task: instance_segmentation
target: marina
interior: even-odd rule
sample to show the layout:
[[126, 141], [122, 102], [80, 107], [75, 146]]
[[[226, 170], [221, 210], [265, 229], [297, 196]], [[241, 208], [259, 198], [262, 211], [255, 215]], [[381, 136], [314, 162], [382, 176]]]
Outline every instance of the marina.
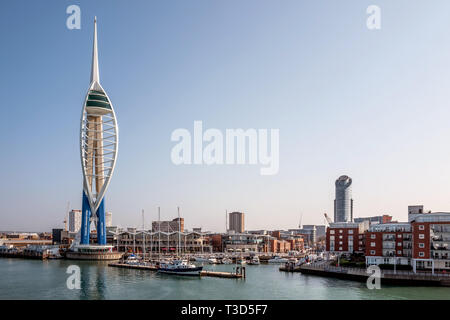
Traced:
[[[423, 287], [413, 286], [407, 287], [387, 285], [382, 284], [382, 290], [370, 290], [361, 282], [298, 273], [280, 272], [279, 265], [265, 264], [246, 266], [246, 278], [234, 280], [207, 276], [195, 277], [171, 276], [134, 268], [108, 267], [109, 262], [97, 261], [45, 260], [1, 258], [0, 263], [0, 286], [9, 289], [0, 292], [0, 299], [95, 299], [151, 299], [155, 300], [164, 299], [228, 299], [351, 299], [359, 300], [389, 299], [447, 299], [450, 295], [450, 287]], [[66, 287], [68, 277], [67, 268], [73, 264], [80, 268], [81, 290], [71, 290]], [[234, 265], [204, 265], [205, 271], [222, 272], [233, 272]]]

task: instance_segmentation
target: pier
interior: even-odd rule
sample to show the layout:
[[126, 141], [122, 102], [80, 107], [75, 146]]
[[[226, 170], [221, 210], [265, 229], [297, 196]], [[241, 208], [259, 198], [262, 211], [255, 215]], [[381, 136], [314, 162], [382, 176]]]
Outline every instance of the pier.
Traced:
[[[237, 267], [236, 272], [228, 272], [214, 271], [210, 271], [204, 270], [200, 272], [200, 276], [214, 277], [221, 278], [226, 278], [233, 279], [246, 278], [246, 272], [245, 267]], [[108, 264], [109, 267], [113, 267], [130, 269], [134, 269], [152, 271], [156, 271], [159, 269], [153, 265], [128, 264], [118, 262], [120, 263], [112, 263]]]
[[[439, 274], [437, 273], [433, 274], [429, 272], [419, 272], [415, 273], [410, 271], [405, 271], [381, 270], [381, 284], [389, 284], [411, 286], [441, 286], [450, 287], [450, 274]], [[366, 282], [368, 278], [371, 274], [367, 273], [366, 269], [358, 268], [335, 267], [321, 263], [319, 264], [303, 265], [299, 267], [299, 272], [305, 274], [316, 275], [326, 277], [332, 277], [340, 279], [359, 281], [362, 282]]]
[[296, 266], [294, 262], [289, 262], [284, 264], [279, 267], [279, 271], [288, 272], [301, 272], [300, 270], [300, 266]]

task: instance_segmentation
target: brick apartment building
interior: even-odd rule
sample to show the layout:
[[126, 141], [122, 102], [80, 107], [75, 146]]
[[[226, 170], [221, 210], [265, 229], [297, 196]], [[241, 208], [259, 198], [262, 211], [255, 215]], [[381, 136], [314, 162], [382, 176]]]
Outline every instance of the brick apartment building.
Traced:
[[327, 229], [326, 236], [326, 251], [333, 253], [364, 253], [365, 242], [364, 235], [365, 227], [364, 229], [365, 224], [361, 223], [345, 222], [338, 223], [331, 223]]
[[432, 269], [450, 269], [450, 250], [449, 246], [450, 242], [450, 212], [436, 212], [434, 213], [424, 213], [413, 218], [411, 223], [413, 238], [413, 247], [412, 251], [413, 265], [414, 268]]
[[390, 264], [411, 265], [414, 270], [421, 269], [450, 270], [450, 212], [423, 212], [423, 206], [413, 206], [421, 209], [413, 212], [409, 210], [409, 222], [401, 223], [391, 223], [374, 225], [370, 227], [365, 236], [366, 240], [366, 248], [365, 252], [367, 265]]
[[410, 265], [412, 256], [412, 236], [411, 225], [408, 223], [386, 223], [384, 224], [380, 224], [372, 225], [365, 234], [366, 244], [365, 252], [367, 265], [392, 264]]

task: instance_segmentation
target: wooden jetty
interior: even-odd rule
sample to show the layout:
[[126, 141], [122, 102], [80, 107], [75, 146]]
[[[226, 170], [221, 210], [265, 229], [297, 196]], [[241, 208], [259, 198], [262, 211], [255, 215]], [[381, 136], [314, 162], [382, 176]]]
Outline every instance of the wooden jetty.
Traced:
[[[245, 267], [237, 267], [236, 272], [229, 272], [209, 271], [205, 270], [200, 272], [200, 276], [216, 277], [221, 278], [228, 278], [232, 279], [245, 278], [246, 276]], [[113, 267], [130, 269], [134, 269], [152, 271], [156, 271], [159, 269], [155, 266], [151, 265], [138, 265], [128, 264], [117, 262], [119, 263], [111, 263], [107, 266]]]
[[291, 267], [292, 266], [286, 266], [284, 265], [279, 267], [279, 271], [288, 272], [301, 272], [301, 270], [299, 266], [295, 266]]

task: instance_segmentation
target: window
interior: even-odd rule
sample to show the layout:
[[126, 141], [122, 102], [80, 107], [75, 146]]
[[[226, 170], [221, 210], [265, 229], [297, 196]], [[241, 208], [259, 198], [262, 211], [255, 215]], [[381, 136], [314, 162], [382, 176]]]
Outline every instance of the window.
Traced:
[[425, 230], [425, 226], [423, 225], [419, 225], [419, 230]]
[[339, 251], [342, 251], [343, 250], [342, 247], [339, 247]]
[[402, 253], [401, 249], [400, 251], [399, 249], [397, 252], [398, 255], [401, 255]]
[[419, 252], [419, 257], [424, 257], [425, 256], [424, 252]]
[[402, 246], [402, 244], [403, 243], [399, 242], [398, 241], [397, 246]]
[[371, 247], [375, 247], [376, 245], [376, 243], [375, 242], [371, 242]]
[[348, 233], [349, 234], [353, 234], [353, 230], [349, 230]]
[[399, 234], [398, 233], [397, 238], [402, 238], [402, 236], [403, 235]]
[[348, 240], [351, 241], [353, 241], [353, 236], [348, 236]]
[[343, 230], [341, 229], [340, 228], [339, 233], [343, 233]]
[[335, 240], [335, 237], [334, 236], [330, 236], [330, 240]]
[[342, 239], [344, 237], [341, 235], [340, 234], [339, 239]]
[[370, 253], [371, 255], [375, 255], [375, 250], [371, 250]]
[[371, 234], [371, 239], [376, 239], [376, 234]]
[[425, 248], [425, 244], [423, 243], [419, 243], [419, 248]]
[[335, 234], [335, 230], [330, 230], [330, 234], [334, 234], [333, 235]]
[[419, 234], [419, 239], [424, 239], [425, 237], [425, 235], [423, 234]]
[[341, 241], [339, 241], [339, 244], [342, 245], [344, 243]]

